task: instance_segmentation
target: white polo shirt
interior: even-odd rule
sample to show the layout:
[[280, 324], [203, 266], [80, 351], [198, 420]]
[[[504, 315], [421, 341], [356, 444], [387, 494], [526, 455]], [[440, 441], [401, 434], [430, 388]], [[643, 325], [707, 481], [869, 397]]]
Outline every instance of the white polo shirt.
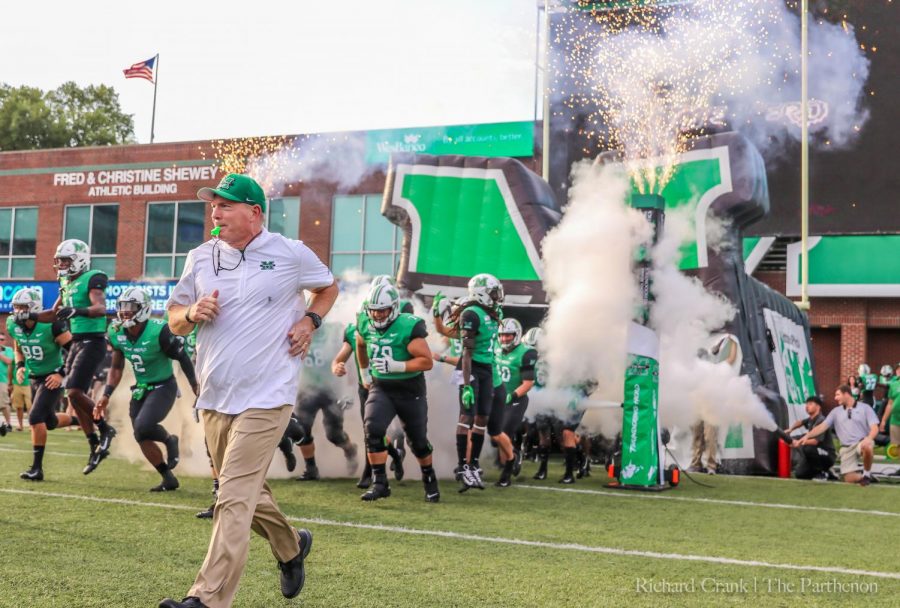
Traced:
[[333, 274], [304, 243], [264, 230], [242, 252], [217, 239], [210, 240], [189, 252], [182, 275], [166, 305], [188, 305], [218, 289], [220, 313], [213, 322], [199, 324], [197, 335], [197, 357], [196, 370], [201, 390], [196, 407], [234, 415], [251, 408], [270, 409], [295, 402], [302, 359], [290, 356], [288, 331], [307, 312], [303, 290], [325, 287], [334, 283]]

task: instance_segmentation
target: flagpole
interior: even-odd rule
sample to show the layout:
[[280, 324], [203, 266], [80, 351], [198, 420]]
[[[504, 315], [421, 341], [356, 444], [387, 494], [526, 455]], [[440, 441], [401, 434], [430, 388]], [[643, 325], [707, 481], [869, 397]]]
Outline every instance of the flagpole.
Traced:
[[154, 89], [153, 104], [151, 124], [151, 132], [150, 141], [151, 145], [154, 141], [155, 121], [155, 116], [157, 92], [158, 81], [159, 63], [159, 54], [157, 54], [155, 58], [154, 66], [155, 70], [154, 81]]

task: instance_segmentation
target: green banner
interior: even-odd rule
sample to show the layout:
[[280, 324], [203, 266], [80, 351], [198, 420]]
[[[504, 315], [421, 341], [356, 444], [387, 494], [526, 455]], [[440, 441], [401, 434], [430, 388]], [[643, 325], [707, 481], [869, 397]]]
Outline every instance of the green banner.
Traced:
[[501, 123], [380, 130], [374, 130], [366, 132], [366, 162], [373, 164], [387, 163], [392, 153], [405, 153], [494, 157], [531, 157], [534, 153], [534, 123], [530, 121]]
[[[814, 237], [809, 238], [809, 296], [858, 297], [900, 297], [900, 235], [849, 235]], [[801, 267], [800, 262], [802, 245], [799, 241], [788, 246], [787, 253], [787, 296], [800, 296]]]

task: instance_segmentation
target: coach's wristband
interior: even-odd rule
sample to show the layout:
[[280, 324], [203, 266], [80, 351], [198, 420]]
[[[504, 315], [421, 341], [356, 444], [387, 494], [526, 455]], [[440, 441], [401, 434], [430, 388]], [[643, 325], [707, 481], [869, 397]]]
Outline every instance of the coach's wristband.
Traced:
[[104, 386], [103, 396], [109, 398], [112, 394], [115, 388], [115, 387], [108, 385]]

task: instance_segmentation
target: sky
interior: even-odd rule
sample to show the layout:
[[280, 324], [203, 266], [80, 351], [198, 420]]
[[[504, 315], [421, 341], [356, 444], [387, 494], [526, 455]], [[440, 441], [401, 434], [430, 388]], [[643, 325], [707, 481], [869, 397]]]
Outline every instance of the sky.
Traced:
[[4, 7], [4, 30], [0, 40], [0, 82], [51, 89], [71, 79], [81, 86], [104, 83], [117, 89], [124, 112], [134, 115], [137, 142], [149, 143], [154, 85], [143, 79], [125, 79], [122, 70], [159, 53], [155, 142], [403, 127], [529, 120], [534, 117], [537, 1], [533, 0], [296, 0], [292, 2], [209, 0], [139, 2], [81, 1], [53, 2], [16, 2]]

